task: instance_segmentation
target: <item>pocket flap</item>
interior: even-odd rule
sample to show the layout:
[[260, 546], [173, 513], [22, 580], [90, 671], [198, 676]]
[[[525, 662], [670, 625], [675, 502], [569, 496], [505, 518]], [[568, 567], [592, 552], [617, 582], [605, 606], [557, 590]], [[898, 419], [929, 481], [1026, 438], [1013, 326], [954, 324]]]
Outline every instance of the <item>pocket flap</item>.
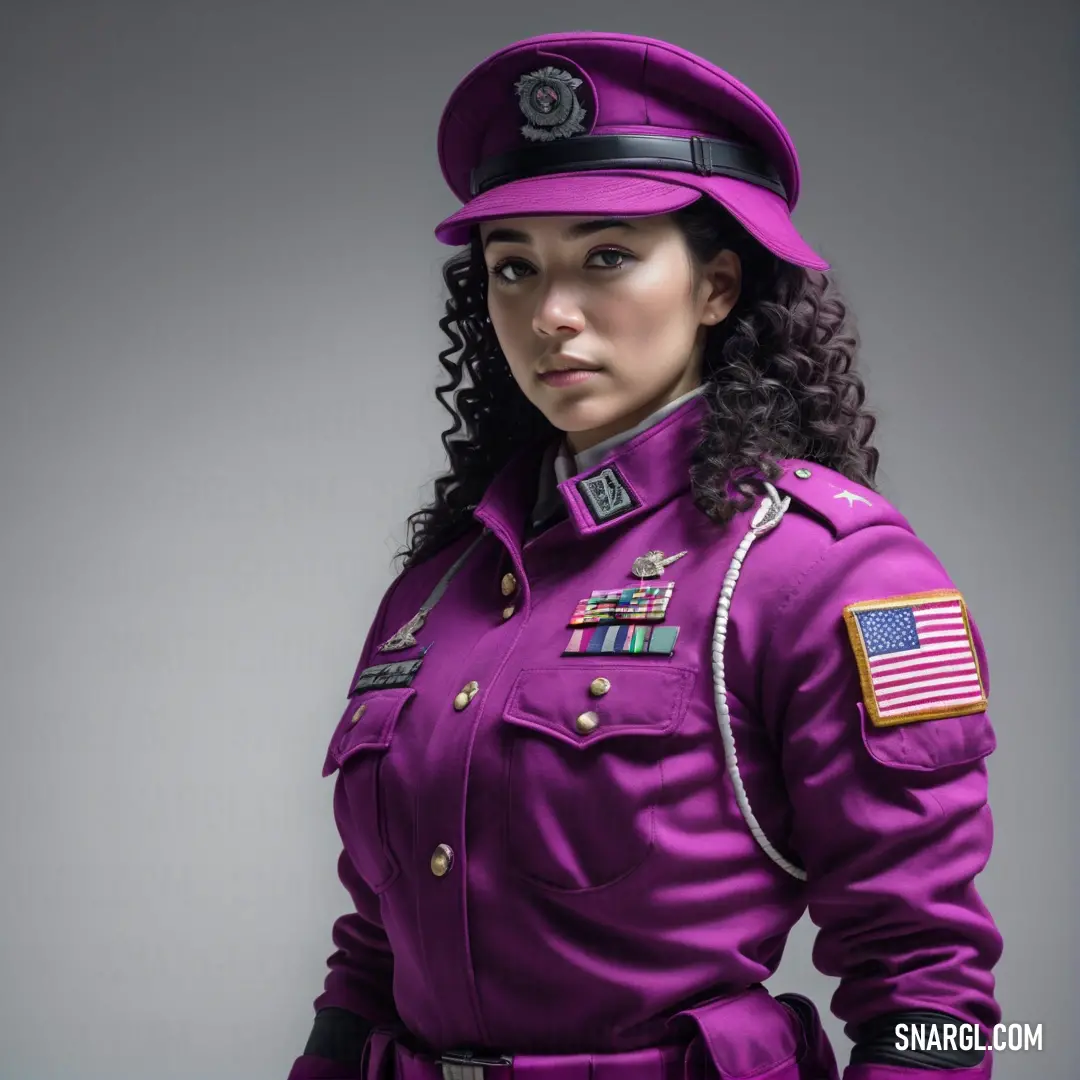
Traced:
[[[711, 1062], [721, 1080], [799, 1080], [798, 1060], [802, 1046], [799, 1021], [794, 1012], [772, 996], [760, 985], [729, 997], [707, 1002], [678, 1014], [672, 1019], [686, 1018], [698, 1029], [697, 1047]], [[703, 1075], [696, 1068], [691, 1075]]]
[[416, 691], [411, 686], [363, 693], [350, 697], [331, 740], [322, 771], [323, 778], [328, 776], [355, 754], [364, 751], [382, 751], [390, 746], [392, 736], [403, 707]]
[[[522, 670], [513, 686], [503, 716], [507, 722], [553, 736], [572, 746], [585, 747], [609, 738], [624, 736], [662, 736], [675, 731], [684, 718], [695, 677], [693, 668], [649, 663], [633, 667], [599, 663], [587, 666], [570, 665]], [[593, 688], [598, 679], [604, 681], [603, 693], [595, 693]]]
[[932, 772], [946, 767], [969, 765], [991, 754], [996, 747], [996, 736], [986, 712], [936, 719], [923, 720], [890, 727], [875, 727], [865, 706], [859, 701], [858, 706], [863, 742], [869, 754], [882, 765], [901, 770]]

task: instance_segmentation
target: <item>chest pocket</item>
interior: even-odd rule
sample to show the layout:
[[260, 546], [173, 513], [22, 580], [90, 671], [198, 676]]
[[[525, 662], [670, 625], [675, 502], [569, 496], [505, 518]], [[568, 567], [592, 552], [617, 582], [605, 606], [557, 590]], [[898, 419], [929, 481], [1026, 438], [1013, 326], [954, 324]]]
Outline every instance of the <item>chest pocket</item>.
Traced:
[[628, 876], [647, 859], [653, 847], [654, 815], [663, 794], [662, 760], [666, 752], [665, 740], [678, 729], [686, 715], [695, 669], [650, 663], [631, 666], [615, 663], [524, 669], [515, 683], [503, 713], [507, 759], [506, 826], [507, 862], [517, 873], [543, 888], [579, 892], [611, 885]]
[[376, 893], [384, 891], [397, 876], [398, 865], [387, 843], [387, 812], [380, 775], [385, 757], [407, 704], [416, 692], [411, 687], [362, 692], [350, 698], [330, 742], [322, 772], [325, 778], [340, 769], [339, 781], [335, 789], [335, 812], [345, 848], [368, 886]]

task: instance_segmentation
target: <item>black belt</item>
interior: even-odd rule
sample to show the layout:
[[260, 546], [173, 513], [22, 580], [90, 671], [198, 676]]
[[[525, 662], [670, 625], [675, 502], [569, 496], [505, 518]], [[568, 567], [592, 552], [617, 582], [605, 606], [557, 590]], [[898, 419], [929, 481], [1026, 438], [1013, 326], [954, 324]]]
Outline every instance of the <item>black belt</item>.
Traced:
[[777, 171], [762, 152], [752, 146], [719, 139], [638, 134], [615, 134], [577, 137], [527, 147], [488, 159], [472, 170], [470, 178], [471, 197], [513, 181], [558, 173], [612, 169], [654, 169], [691, 173], [706, 177], [716, 175], [730, 176], [762, 187], [786, 198], [786, 193]]

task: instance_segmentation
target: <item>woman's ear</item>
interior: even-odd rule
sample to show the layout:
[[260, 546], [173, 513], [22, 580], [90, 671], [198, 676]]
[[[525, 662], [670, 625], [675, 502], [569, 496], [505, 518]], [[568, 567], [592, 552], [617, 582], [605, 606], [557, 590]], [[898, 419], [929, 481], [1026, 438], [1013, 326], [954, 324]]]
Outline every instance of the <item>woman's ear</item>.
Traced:
[[701, 322], [710, 326], [723, 321], [734, 307], [741, 293], [742, 279], [741, 260], [736, 252], [729, 249], [723, 249], [701, 268], [701, 282], [700, 286], [702, 307]]

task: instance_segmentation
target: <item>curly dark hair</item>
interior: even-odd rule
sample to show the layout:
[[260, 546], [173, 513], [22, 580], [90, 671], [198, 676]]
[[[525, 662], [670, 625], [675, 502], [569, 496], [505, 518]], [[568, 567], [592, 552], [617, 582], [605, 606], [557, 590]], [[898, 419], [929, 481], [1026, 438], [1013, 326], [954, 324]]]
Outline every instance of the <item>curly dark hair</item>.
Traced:
[[[723, 524], [753, 503], [752, 477], [777, 478], [780, 458], [798, 458], [820, 463], [873, 490], [879, 453], [870, 443], [876, 420], [864, 406], [865, 387], [855, 368], [858, 344], [847, 307], [828, 275], [785, 262], [761, 245], [719, 204], [705, 196], [671, 215], [694, 257], [703, 264], [724, 248], [737, 252], [743, 265], [742, 291], [728, 318], [704, 331], [703, 366], [707, 412], [690, 471], [693, 501], [710, 519]], [[469, 247], [447, 260], [442, 271], [449, 295], [440, 327], [452, 343], [438, 357], [449, 378], [435, 393], [453, 420], [441, 437], [451, 468], [434, 482], [434, 502], [408, 517], [409, 541], [398, 555], [406, 568], [421, 562], [465, 533], [474, 522], [471, 512], [498, 471], [523, 446], [548, 442], [559, 433], [527, 399], [511, 376], [487, 312], [488, 274], [476, 228]]]

